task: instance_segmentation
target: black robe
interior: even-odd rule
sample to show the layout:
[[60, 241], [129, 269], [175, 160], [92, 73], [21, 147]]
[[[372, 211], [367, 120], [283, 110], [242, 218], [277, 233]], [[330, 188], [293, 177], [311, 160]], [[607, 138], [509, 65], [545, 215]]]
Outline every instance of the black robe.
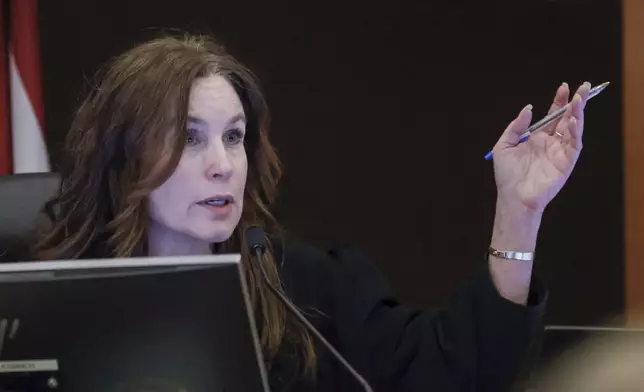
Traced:
[[[300, 243], [286, 241], [283, 248], [275, 245], [276, 259], [286, 292], [297, 306], [306, 312], [310, 320], [372, 386], [374, 391], [445, 392], [457, 391], [500, 392], [510, 390], [521, 369], [539, 329], [547, 295], [545, 288], [533, 279], [527, 306], [518, 305], [500, 296], [492, 280], [486, 263], [451, 299], [445, 309], [414, 311], [398, 303], [384, 281], [368, 258], [356, 248], [347, 246], [324, 252]], [[326, 349], [317, 344], [318, 360], [317, 375], [314, 381], [295, 377], [297, 365], [291, 354], [294, 350], [285, 348], [272, 365], [269, 373], [272, 391], [361, 391], [359, 386]]]

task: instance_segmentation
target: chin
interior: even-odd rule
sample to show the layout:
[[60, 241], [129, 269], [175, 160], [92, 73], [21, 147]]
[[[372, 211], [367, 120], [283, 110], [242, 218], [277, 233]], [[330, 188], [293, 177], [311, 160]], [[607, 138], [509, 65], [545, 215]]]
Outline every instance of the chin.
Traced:
[[203, 237], [204, 240], [209, 242], [210, 243], [221, 243], [226, 241], [231, 237], [234, 232], [234, 230], [231, 230], [227, 231], [223, 231], [215, 233], [213, 233], [205, 237]]
[[223, 222], [207, 222], [192, 229], [192, 236], [211, 243], [220, 243], [229, 239], [233, 234], [237, 226], [238, 220], [228, 220]]

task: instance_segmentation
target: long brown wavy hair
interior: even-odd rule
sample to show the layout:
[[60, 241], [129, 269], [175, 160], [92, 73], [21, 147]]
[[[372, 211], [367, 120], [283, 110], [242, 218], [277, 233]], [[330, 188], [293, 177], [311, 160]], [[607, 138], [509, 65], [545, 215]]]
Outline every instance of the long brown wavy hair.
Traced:
[[[276, 195], [276, 189], [281, 170], [277, 155], [268, 138], [269, 112], [258, 83], [253, 74], [225, 51], [223, 47], [207, 36], [183, 35], [178, 37], [166, 36], [139, 45], [112, 60], [99, 75], [90, 92], [78, 110], [66, 139], [64, 158], [60, 168], [61, 184], [59, 194], [44, 207], [49, 220], [36, 245], [37, 259], [80, 258], [97, 245], [105, 246], [114, 257], [146, 256], [147, 252], [148, 197], [153, 190], [165, 182], [175, 170], [182, 155], [187, 135], [186, 128], [190, 89], [196, 79], [215, 74], [226, 78], [236, 90], [242, 102], [247, 120], [246, 148], [249, 164], [241, 221], [228, 241], [215, 245], [217, 251], [241, 252], [252, 303], [256, 311], [261, 311], [260, 338], [268, 363], [274, 357], [285, 339], [301, 349], [306, 371], [313, 370], [316, 358], [311, 338], [302, 325], [288, 318], [284, 307], [269, 291], [262, 279], [261, 272], [250, 260], [244, 237], [245, 230], [252, 225], [263, 226], [268, 233], [279, 235], [280, 228], [268, 208]], [[264, 260], [271, 283], [282, 288], [272, 249], [268, 249]]]

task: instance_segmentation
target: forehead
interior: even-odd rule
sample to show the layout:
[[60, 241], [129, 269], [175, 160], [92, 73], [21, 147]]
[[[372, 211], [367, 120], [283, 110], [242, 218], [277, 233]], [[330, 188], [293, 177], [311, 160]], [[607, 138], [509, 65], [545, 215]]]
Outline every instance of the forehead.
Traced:
[[212, 75], [195, 80], [190, 91], [189, 106], [188, 111], [190, 115], [197, 116], [205, 119], [209, 119], [217, 117], [229, 117], [243, 112], [243, 106], [236, 92], [228, 80], [219, 75]]

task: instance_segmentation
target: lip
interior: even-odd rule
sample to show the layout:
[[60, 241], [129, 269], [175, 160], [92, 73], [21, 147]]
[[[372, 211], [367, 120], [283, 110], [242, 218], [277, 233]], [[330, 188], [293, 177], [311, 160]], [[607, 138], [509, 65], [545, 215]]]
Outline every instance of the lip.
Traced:
[[219, 194], [201, 199], [203, 200], [197, 202], [197, 204], [202, 205], [207, 205], [208, 200], [224, 200], [228, 202], [228, 204], [234, 204], [235, 201], [233, 196], [230, 194]]
[[[234, 209], [234, 197], [229, 194], [218, 194], [206, 198], [196, 203], [196, 204], [204, 209], [209, 212], [206, 216], [210, 219], [218, 220], [219, 221], [228, 219], [231, 215]], [[206, 202], [213, 199], [227, 201], [221, 205], [216, 205]]]

